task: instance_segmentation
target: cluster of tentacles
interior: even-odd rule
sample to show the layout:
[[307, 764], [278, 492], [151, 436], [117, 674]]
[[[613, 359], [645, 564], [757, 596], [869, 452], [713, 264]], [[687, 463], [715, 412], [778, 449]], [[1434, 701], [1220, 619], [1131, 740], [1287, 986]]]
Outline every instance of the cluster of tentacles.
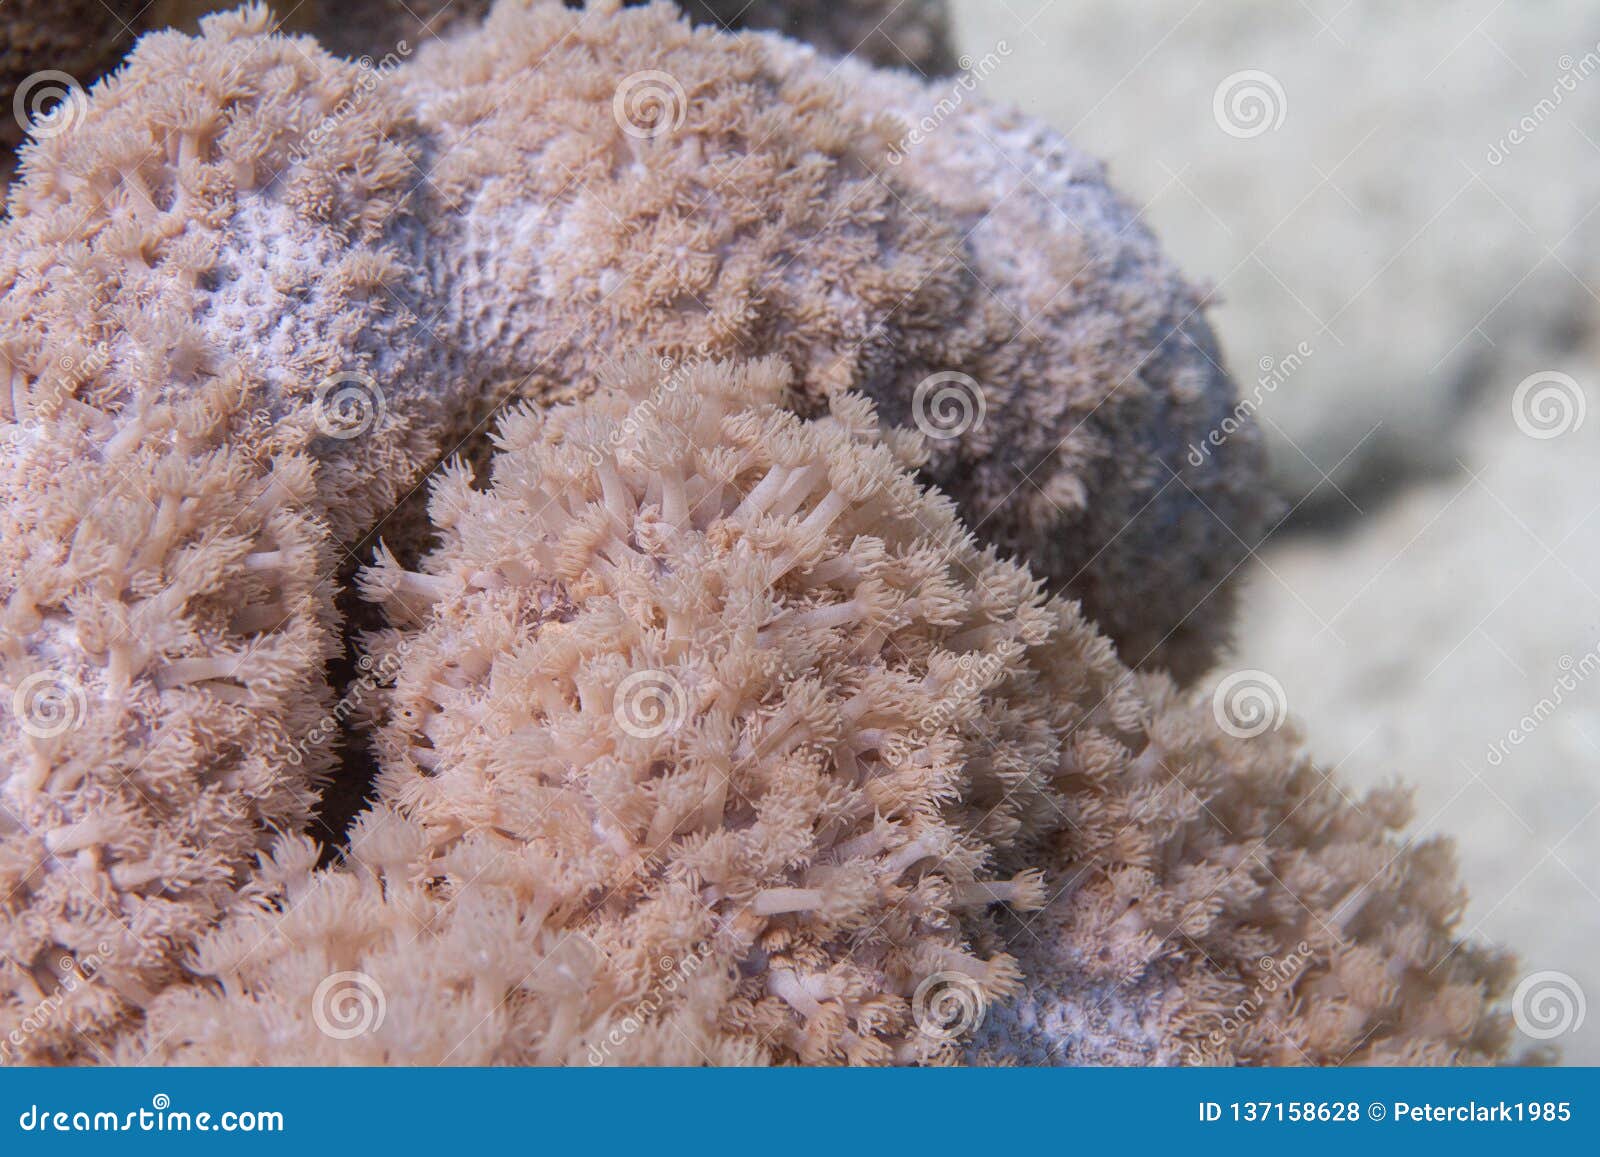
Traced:
[[[24, 1061], [431, 1063], [1488, 1060], [1504, 1052], [1504, 960], [1454, 939], [1460, 901], [1446, 848], [1405, 842], [1393, 799], [1348, 805], [1278, 733], [1236, 740], [1175, 686], [1210, 665], [1228, 629], [1231, 576], [1265, 520], [1255, 434], [1245, 427], [1196, 467], [1184, 450], [1231, 415], [1234, 396], [1192, 291], [1088, 160], [1036, 123], [976, 100], [946, 108], [933, 86], [766, 36], [694, 27], [671, 8], [509, 2], [414, 52], [354, 63], [278, 33], [260, 7], [207, 19], [202, 36], [150, 33], [80, 111], [26, 147], [0, 235], [0, 690], [0, 1053]], [[378, 764], [370, 805], [327, 863], [305, 831], [325, 793], [361, 791], [360, 756]], [[1261, 998], [1260, 960], [1296, 958]]]

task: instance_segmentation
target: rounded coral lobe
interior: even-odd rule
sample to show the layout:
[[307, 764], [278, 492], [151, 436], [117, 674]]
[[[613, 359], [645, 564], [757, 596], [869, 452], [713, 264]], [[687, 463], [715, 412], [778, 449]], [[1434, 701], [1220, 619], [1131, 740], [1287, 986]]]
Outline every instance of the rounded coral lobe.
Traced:
[[796, 368], [795, 406], [812, 415], [840, 388], [868, 393], [890, 421], [927, 430], [936, 438], [925, 475], [955, 498], [967, 523], [1083, 604], [1134, 666], [1162, 665], [1189, 679], [1210, 665], [1227, 628], [1232, 574], [1263, 534], [1266, 513], [1258, 441], [1249, 422], [1213, 452], [1207, 434], [1239, 423], [1235, 392], [1204, 316], [1207, 297], [1189, 285], [1095, 163], [1042, 124], [983, 100], [971, 83], [937, 82], [834, 60], [776, 36], [729, 36], [692, 28], [668, 7], [578, 12], [501, 5], [479, 32], [424, 47], [397, 80], [426, 144], [419, 210], [430, 287], [414, 309], [461, 351], [468, 381], [513, 382], [524, 397], [543, 399], [614, 372], [612, 350], [635, 347], [680, 358], [782, 356]]
[[[267, 12], [254, 8], [209, 19], [199, 39], [166, 32], [144, 37], [125, 67], [47, 126], [36, 126], [0, 237], [0, 700], [10, 707], [0, 728], [0, 1031], [27, 1060], [97, 1057], [110, 1033], [179, 977], [192, 944], [232, 903], [273, 832], [304, 827], [332, 763], [333, 716], [324, 667], [339, 645], [330, 582], [339, 558], [332, 536], [358, 537], [433, 451], [414, 437], [414, 425], [438, 427], [401, 374], [418, 347], [381, 286], [399, 265], [376, 240], [406, 167], [394, 110], [358, 65], [268, 32]], [[388, 418], [353, 438], [327, 423], [322, 383], [386, 380]]]
[[[0, 261], [6, 297], [0, 353], [27, 410], [62, 355], [103, 349], [105, 363], [72, 393], [118, 412], [151, 392], [187, 392], [228, 369], [243, 371], [279, 445], [314, 454], [322, 509], [335, 537], [352, 550], [380, 519], [398, 546], [422, 533], [399, 503], [438, 456], [475, 434], [505, 395], [544, 401], [615, 371], [613, 350], [632, 347], [683, 358], [782, 356], [796, 368], [795, 408], [815, 415], [838, 389], [861, 389], [896, 423], [940, 426], [947, 393], [928, 383], [969, 382], [980, 418], [938, 444], [925, 474], [955, 497], [968, 524], [1084, 604], [1130, 659], [1192, 675], [1209, 663], [1224, 632], [1230, 575], [1261, 532], [1259, 462], [1249, 429], [1194, 466], [1186, 451], [1223, 422], [1235, 400], [1193, 292], [1091, 162], [1036, 122], [912, 78], [825, 59], [780, 38], [697, 29], [667, 4], [625, 9], [499, 4], [484, 24], [356, 62], [278, 35], [261, 7], [208, 19], [202, 38], [152, 33], [84, 105], [81, 125], [26, 147]], [[913, 147], [907, 133], [947, 106], [951, 116]]]
[[1502, 1063], [1511, 1051], [1511, 1020], [1499, 1005], [1515, 970], [1510, 955], [1462, 936], [1462, 889], [1448, 841], [1400, 834], [1412, 816], [1407, 792], [1387, 787], [1354, 799], [1304, 753], [1293, 727], [1241, 738], [1218, 731], [1210, 696], [1183, 696], [1164, 675], [1141, 674], [1134, 681], [1148, 708], [1136, 754], [1083, 762], [1059, 782], [1077, 821], [1058, 835], [1046, 881], [1051, 900], [1040, 910], [1008, 920], [1009, 939], [1027, 977], [1026, 993], [982, 1025], [970, 1058], [1036, 1065], [1445, 1065]]
[[[1018, 567], [974, 546], [945, 497], [914, 482], [915, 440], [882, 431], [864, 398], [839, 394], [827, 417], [803, 421], [780, 406], [789, 375], [776, 364], [698, 366], [674, 373], [642, 362], [621, 386], [543, 414], [521, 409], [502, 422], [490, 489], [477, 491], [459, 471], [435, 488], [431, 508], [444, 542], [418, 574], [385, 560], [364, 581], [401, 627], [375, 639], [375, 660], [399, 669], [382, 740], [382, 798], [422, 824], [434, 848], [483, 834], [556, 863], [541, 902], [600, 948], [607, 993], [647, 984], [649, 961], [710, 943], [721, 968], [707, 970], [696, 1031], [714, 1041], [739, 1041], [774, 1060], [925, 1061], [949, 1054], [953, 1039], [920, 1025], [911, 998], [929, 976], [958, 974], [982, 1002], [1008, 995], [1018, 978], [1009, 958], [974, 954], [957, 917], [1001, 900], [1027, 908], [1041, 899], [1034, 873], [1003, 879], [995, 860], [1062, 819], [1052, 786], [1068, 731], [1110, 719], [1122, 701], [1109, 685], [1117, 668], [1108, 644]], [[598, 1003], [578, 1016], [567, 1052], [606, 1034], [608, 1016]]]

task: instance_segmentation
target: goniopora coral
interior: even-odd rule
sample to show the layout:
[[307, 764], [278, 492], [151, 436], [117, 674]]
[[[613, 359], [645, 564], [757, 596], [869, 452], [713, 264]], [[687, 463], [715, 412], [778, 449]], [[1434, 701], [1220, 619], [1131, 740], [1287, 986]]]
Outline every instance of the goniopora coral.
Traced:
[[[1408, 1060], [1484, 1060], [1504, 1049], [1505, 1024], [1485, 1009], [1505, 980], [1504, 961], [1453, 940], [1454, 884], [1447, 854], [1393, 843], [1396, 799], [1347, 805], [1287, 743], [1228, 740], [1160, 676], [1134, 676], [1069, 605], [1045, 600], [1027, 573], [976, 549], [942, 497], [911, 480], [918, 440], [880, 427], [862, 398], [841, 394], [828, 418], [802, 422], [779, 406], [785, 374], [765, 363], [740, 370], [709, 364], [672, 378], [635, 366], [621, 387], [543, 412], [521, 409], [503, 421], [487, 492], [457, 468], [439, 478], [429, 504], [443, 541], [418, 572], [384, 559], [363, 581], [397, 624], [369, 640], [378, 666], [396, 673], [384, 712], [380, 805], [358, 825], [344, 866], [315, 874], [310, 845], [290, 840], [263, 867], [257, 906], [203, 943], [197, 968], [212, 984], [169, 991], [125, 1050], [177, 1063], [929, 1063], [963, 1056], [933, 1000], [994, 1013], [966, 1058], [1044, 1063]], [[406, 1013], [351, 1040], [326, 1030], [331, 976], [351, 977], [355, 996], [408, 992]], [[1253, 998], [1248, 968], [1287, 950], [1286, 972]]]
[[1210, 694], [1191, 701], [1161, 675], [1132, 676], [1146, 719], [1130, 746], [1060, 781], [1071, 817], [1046, 852], [1045, 909], [1006, 917], [1002, 942], [1030, 980], [1021, 998], [993, 1008], [976, 1037], [971, 1058], [1030, 1064], [1216, 1065], [1481, 1064], [1503, 1060], [1510, 1046], [1511, 1021], [1496, 1005], [1513, 979], [1512, 957], [1461, 937], [1458, 924], [1464, 899], [1449, 841], [1404, 833], [1411, 815], [1409, 795], [1396, 786], [1353, 797], [1304, 753], [1292, 726], [1241, 737], [1219, 731]]
[[[657, 961], [710, 955], [668, 1020], [709, 1058], [851, 1062], [933, 1060], [955, 1044], [916, 1031], [911, 998], [928, 975], [957, 972], [987, 1001], [1013, 993], [1019, 977], [1008, 957], [971, 954], [958, 916], [1004, 900], [1025, 909], [1043, 902], [1036, 871], [998, 876], [995, 857], [1056, 826], [1051, 783], [1077, 736], [1134, 725], [1109, 644], [1019, 567], [978, 548], [954, 519], [949, 500], [914, 483], [918, 438], [881, 429], [865, 398], [839, 394], [828, 417], [805, 422], [781, 406], [789, 373], [776, 364], [698, 366], [661, 381], [649, 362], [581, 404], [515, 411], [500, 423], [490, 489], [480, 493], [460, 469], [441, 475], [429, 505], [442, 542], [419, 573], [385, 560], [362, 580], [398, 626], [373, 638], [376, 661], [397, 671], [380, 740], [380, 802], [403, 818], [417, 847], [407, 875], [465, 889], [454, 863], [485, 867], [513, 902], [525, 933], [590, 960], [582, 983], [528, 958], [528, 986], [499, 994], [526, 1019], [480, 1058], [578, 1063], [648, 991]], [[323, 964], [364, 972], [387, 989], [399, 974], [381, 975], [394, 917], [367, 943], [344, 943], [347, 929], [300, 927], [328, 952], [296, 974], [272, 951], [213, 971], [234, 1002], [152, 1017], [150, 1031], [172, 1058], [243, 1059], [267, 1040], [338, 1056], [298, 999]], [[368, 1060], [444, 1061], [431, 1050], [408, 1052], [404, 1024], [365, 1043]], [[690, 1059], [660, 1026], [623, 1061]], [[277, 917], [269, 911], [201, 953], [218, 962]], [[358, 864], [365, 835], [391, 842], [380, 816], [354, 837]], [[263, 1010], [257, 1027], [240, 1028], [246, 1005]], [[293, 931], [274, 944], [300, 958]]]
[[[970, 272], [990, 261], [917, 186], [900, 184], [883, 159], [897, 123], [852, 104], [845, 86], [779, 42], [692, 29], [668, 8], [581, 11], [504, 4], [483, 31], [430, 46], [403, 66], [366, 68], [272, 34], [263, 8], [208, 19], [203, 37], [153, 33], [93, 95], [81, 125], [27, 147], [0, 244], [0, 356], [8, 374], [6, 660], [8, 694], [51, 680], [83, 717], [42, 754], [16, 714], [5, 736], [14, 878], [6, 985], [16, 1016], [46, 997], [62, 964], [99, 946], [106, 923], [139, 935], [119, 990], [134, 1009], [164, 982], [273, 830], [300, 825], [334, 737], [308, 720], [328, 696], [321, 669], [338, 647], [331, 605], [339, 567], [438, 456], [475, 428], [487, 403], [507, 392], [543, 399], [612, 367], [612, 349], [653, 349], [678, 358], [775, 351], [798, 368], [797, 406], [813, 413], [835, 389], [856, 383], [902, 414], [926, 374], [979, 366], [992, 321], [1013, 312]], [[1124, 404], [1134, 440], [1176, 447], [1228, 398], [1227, 381], [1207, 363], [1155, 411], [1146, 402], [1168, 386], [1120, 382], [1167, 315], [1191, 309], [1146, 234], [1120, 218], [1076, 237], [1085, 291], [1102, 271], [1127, 292], [1059, 292], [1046, 345], [1085, 357], [1043, 357], [1071, 375], [994, 381], [989, 425], [946, 461], [981, 466], [1005, 423], [1066, 431], [1036, 477], [1079, 497], [1065, 511], [1138, 509], [1156, 474], [1112, 465]], [[35, 842], [80, 823], [90, 787], [123, 794], [156, 766], [173, 784], [117, 805], [138, 821], [73, 829], [74, 875], [40, 866]], [[629, 106], [625, 84], [656, 66], [682, 90], [663, 127]], [[1088, 163], [1066, 156], [1062, 190], [1093, 224], [1097, 206], [1122, 214]], [[144, 848], [171, 839], [201, 856], [200, 884], [168, 860], [115, 884], [114, 865], [148, 863]], [[236, 763], [269, 780], [221, 807], [226, 839], [190, 811], [202, 792], [231, 800], [241, 782], [217, 769]], [[245, 516], [181, 498], [210, 487], [234, 496]], [[1080, 551], [1101, 567], [1133, 568], [1087, 534]], [[1129, 342], [1126, 357], [1086, 356], [1107, 343]], [[1152, 312], [1123, 311], [1136, 290]], [[145, 759], [158, 737], [169, 764]]]
[[[0, 1030], [26, 1060], [947, 1062], [961, 1046], [918, 1014], [934, 979], [1043, 1027], [1013, 1037], [1016, 1058], [1061, 1054], [1055, 969], [1138, 986], [1139, 1031], [1166, 1047], [1193, 1040], [1224, 990], [1170, 942], [1167, 917], [1228, 959], [1299, 929], [1206, 817], [1146, 807], [1163, 773], [1250, 820], [1260, 851], [1347, 884], [1355, 865], [1390, 854], [1384, 826], [1321, 810], [1329, 831], [1269, 828], [1250, 794], [1285, 782], [1286, 752], [1265, 771], [1185, 724], [1183, 754], [1159, 745], [1175, 694], [1123, 662], [1198, 674], [1227, 632], [1228, 581], [1264, 520], [1252, 431], [1195, 467], [1181, 450], [1228, 414], [1233, 396], [1192, 291], [1087, 159], [1028, 119], [768, 37], [695, 29], [670, 8], [503, 3], [487, 21], [389, 62], [351, 63], [277, 34], [260, 7], [209, 19], [200, 38], [155, 33], [91, 97], [81, 125], [27, 147], [0, 237], [1, 492], [0, 671], [9, 712], [0, 741]], [[1310, 1060], [1374, 1016], [1404, 1023], [1380, 1041], [1462, 1059], [1495, 1054], [1494, 963], [1470, 952], [1437, 974], [1416, 963], [1452, 946], [1448, 871], [1419, 857], [1337, 926], [1392, 987], [1329, 956], [1318, 982], [1346, 1019], [1302, 1036]], [[366, 744], [326, 671], [346, 642], [333, 599], [380, 537], [390, 546], [360, 581], [392, 624], [368, 638], [367, 664], [394, 680], [377, 721], [378, 798], [332, 869], [302, 835], [341, 740]], [[352, 974], [416, 998], [370, 1035], [327, 1031], [328, 984]], [[409, 496], [451, 451], [494, 463], [482, 492], [460, 464], [441, 471], [425, 519]], [[1103, 929], [1107, 956], [1074, 957], [1084, 928]], [[1251, 1034], [1215, 1059], [1267, 1056]]]

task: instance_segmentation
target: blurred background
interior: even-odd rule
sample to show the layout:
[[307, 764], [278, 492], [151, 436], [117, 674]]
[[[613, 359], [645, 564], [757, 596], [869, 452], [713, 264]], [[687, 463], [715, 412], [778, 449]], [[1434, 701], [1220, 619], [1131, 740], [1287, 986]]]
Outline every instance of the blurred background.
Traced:
[[[1265, 671], [1278, 682], [1315, 755], [1353, 791], [1396, 777], [1416, 786], [1416, 836], [1453, 835], [1469, 892], [1464, 927], [1519, 951], [1523, 976], [1559, 971], [1583, 993], [1600, 993], [1600, 426], [1596, 324], [1600, 316], [1600, 4], [1555, 0], [1140, 0], [952, 0], [955, 40], [963, 56], [1002, 61], [981, 83], [984, 92], [1047, 120], [1108, 164], [1112, 179], [1190, 276], [1213, 290], [1212, 322], [1267, 439], [1286, 519], [1256, 552], [1228, 670]], [[1568, 1063], [1600, 1064], [1600, 1013], [1554, 1039]]]

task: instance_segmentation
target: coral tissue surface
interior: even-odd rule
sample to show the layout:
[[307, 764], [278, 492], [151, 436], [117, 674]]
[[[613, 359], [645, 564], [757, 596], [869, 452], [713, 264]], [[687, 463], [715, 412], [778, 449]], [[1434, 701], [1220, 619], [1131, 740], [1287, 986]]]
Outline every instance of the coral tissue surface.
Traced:
[[[1265, 520], [1254, 432], [1243, 429], [1197, 467], [1183, 452], [1230, 413], [1234, 393], [1191, 289], [1086, 157], [1028, 118], [768, 36], [695, 28], [675, 8], [506, 3], [436, 43], [378, 62], [340, 60], [253, 7], [206, 19], [200, 37], [153, 33], [88, 98], [79, 123], [27, 145], [0, 233], [0, 878], [0, 1027], [9, 1060], [321, 1063], [932, 1063], [965, 1060], [1481, 1060], [1500, 1054], [1503, 960], [1454, 939], [1459, 902], [1446, 849], [1397, 841], [1403, 809], [1386, 795], [1356, 809], [1276, 735], [1235, 742], [1177, 688], [1207, 667], [1227, 633], [1231, 576]], [[374, 802], [331, 867], [304, 834], [343, 746], [378, 761]], [[358, 590], [377, 625], [358, 640], [377, 694], [356, 706], [329, 682]], [[1289, 945], [1296, 973], [1258, 1000], [1250, 962]], [[989, 1017], [974, 1041], [938, 1026], [951, 1004]], [[348, 981], [374, 1014], [347, 1032]]]

